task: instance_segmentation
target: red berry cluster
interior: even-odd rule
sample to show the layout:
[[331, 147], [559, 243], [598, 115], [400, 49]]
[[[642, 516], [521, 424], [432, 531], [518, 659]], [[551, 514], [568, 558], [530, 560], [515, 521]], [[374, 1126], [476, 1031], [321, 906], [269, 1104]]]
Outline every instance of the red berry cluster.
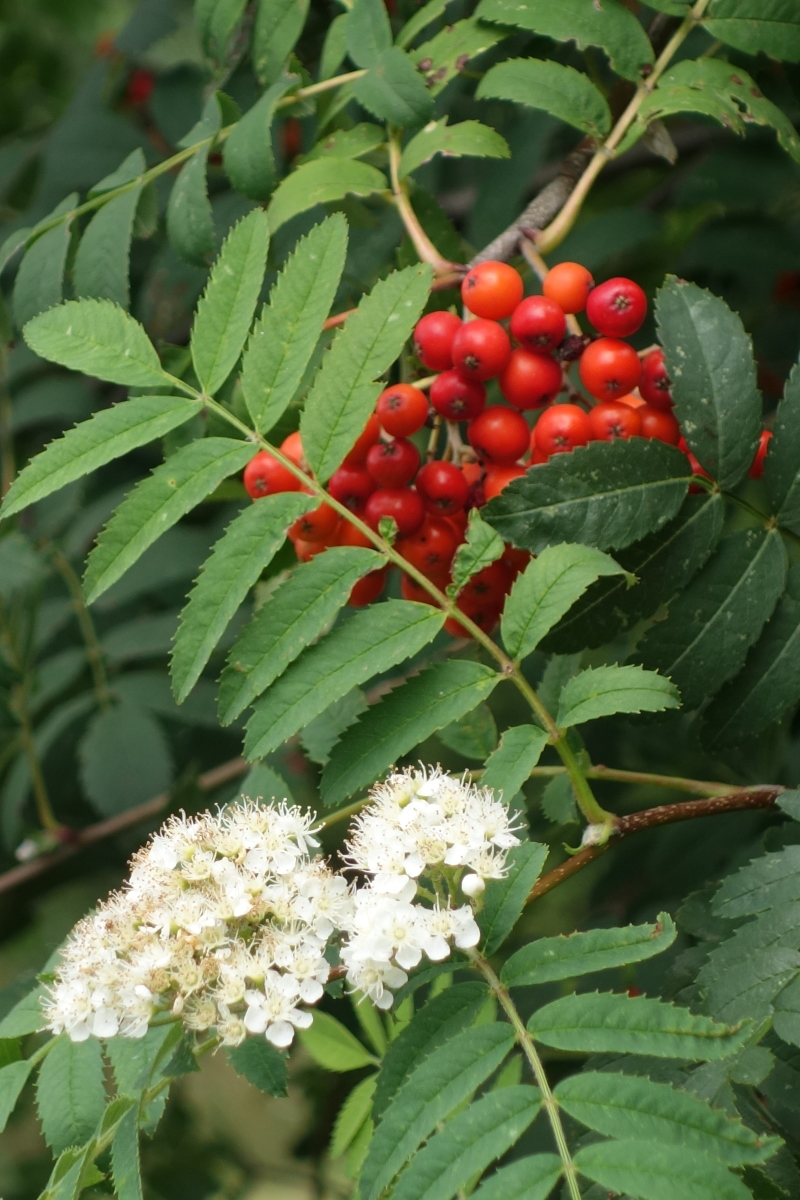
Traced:
[[[625, 339], [640, 329], [648, 307], [643, 290], [629, 278], [614, 278], [596, 287], [587, 268], [567, 261], [552, 268], [543, 279], [543, 295], [523, 297], [523, 282], [517, 271], [501, 262], [485, 262], [471, 269], [462, 283], [462, 299], [472, 318], [464, 321], [449, 311], [430, 312], [417, 323], [413, 347], [422, 366], [438, 374], [418, 387], [402, 382], [384, 389], [361, 435], [328, 483], [329, 495], [377, 531], [384, 518], [393, 518], [397, 532], [396, 548], [409, 564], [442, 590], [449, 584], [454, 554], [465, 537], [468, 510], [496, 497], [510, 481], [556, 455], [592, 441], [645, 436], [681, 446], [697, 475], [705, 473], [680, 436], [662, 350], [655, 348], [641, 356]], [[471, 578], [456, 601], [461, 611], [487, 632], [497, 623], [512, 582], [531, 556], [508, 546], [503, 557]], [[289, 533], [299, 559], [304, 562], [331, 546], [371, 546], [368, 537], [325, 502], [296, 521]], [[255, 456], [244, 471], [245, 488], [252, 497], [303, 489], [303, 481], [265, 450]], [[447, 445], [442, 458], [423, 457], [412, 438], [441, 419], [449, 423]], [[364, 576], [353, 588], [349, 603], [360, 608], [378, 598], [385, 588], [388, 566]], [[309, 472], [298, 432], [283, 441], [281, 453], [304, 472]], [[424, 587], [403, 572], [400, 591], [406, 599], [433, 602]], [[573, 314], [584, 311], [599, 336], [590, 338], [578, 332]], [[565, 367], [575, 360], [587, 397], [565, 379]], [[487, 404], [486, 382], [494, 378], [506, 403]], [[751, 473], [760, 474], [769, 434], [765, 434]], [[466, 631], [452, 619], [444, 626], [457, 637]], [[564, 389], [573, 396], [569, 403], [554, 403]], [[538, 411], [532, 427], [523, 414]]]

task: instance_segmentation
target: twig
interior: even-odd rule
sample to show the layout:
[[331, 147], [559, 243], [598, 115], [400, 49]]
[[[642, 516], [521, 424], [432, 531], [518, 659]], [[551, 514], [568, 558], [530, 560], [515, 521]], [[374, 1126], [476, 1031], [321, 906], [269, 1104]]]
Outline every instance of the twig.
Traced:
[[739, 811], [771, 808], [785, 788], [777, 786], [766, 786], [734, 791], [726, 795], [650, 808], [618, 818], [610, 838], [603, 846], [586, 847], [540, 878], [529, 893], [527, 903], [539, 898], [572, 876], [606, 852], [621, 839], [644, 830], [672, 823]]
[[425, 262], [432, 266], [437, 276], [449, 276], [457, 273], [457, 265], [442, 257], [423, 229], [412, 207], [405, 187], [399, 178], [400, 147], [396, 135], [391, 135], [388, 140], [389, 160], [392, 192], [395, 205], [407, 232], [421, 261]]

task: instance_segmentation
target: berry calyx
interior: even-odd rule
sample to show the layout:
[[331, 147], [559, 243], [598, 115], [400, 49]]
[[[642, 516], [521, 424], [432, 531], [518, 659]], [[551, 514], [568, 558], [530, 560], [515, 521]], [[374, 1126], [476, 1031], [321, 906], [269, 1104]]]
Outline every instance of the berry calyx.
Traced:
[[524, 348], [532, 353], [547, 354], [560, 345], [566, 334], [566, 321], [564, 311], [555, 301], [546, 296], [529, 296], [522, 300], [512, 314], [510, 325], [511, 334]]
[[442, 516], [451, 516], [463, 510], [467, 502], [469, 484], [464, 472], [452, 463], [435, 461], [426, 464], [419, 470], [416, 480], [416, 488], [429, 512]]
[[496, 261], [485, 261], [473, 267], [464, 278], [461, 288], [462, 300], [467, 309], [477, 317], [500, 320], [510, 316], [523, 298], [523, 282], [518, 272], [505, 263]]
[[420, 456], [416, 446], [406, 438], [396, 438], [389, 442], [380, 442], [372, 446], [367, 453], [366, 466], [367, 470], [377, 485], [383, 487], [402, 487], [413, 480], [420, 464]]
[[673, 398], [671, 392], [671, 383], [665, 366], [663, 349], [654, 349], [644, 356], [642, 363], [642, 373], [639, 385], [639, 391], [645, 402], [656, 408], [668, 410], [673, 407]]
[[273, 494], [300, 490], [303, 484], [291, 471], [266, 451], [262, 450], [253, 457], [244, 469], [243, 480], [246, 491], [254, 499]]
[[458, 373], [465, 379], [483, 381], [499, 375], [507, 365], [511, 352], [511, 346], [507, 333], [500, 324], [492, 320], [477, 318], [462, 325], [452, 341], [453, 364]]
[[543, 279], [542, 288], [545, 296], [552, 300], [567, 314], [580, 312], [585, 308], [589, 294], [594, 286], [594, 281], [590, 272], [580, 264], [572, 262], [563, 262], [551, 268]]
[[430, 391], [431, 404], [435, 411], [447, 419], [456, 421], [469, 420], [477, 416], [484, 408], [487, 393], [482, 383], [477, 380], [464, 379], [456, 370], [448, 370], [441, 373], [434, 382]]
[[453, 339], [462, 325], [461, 319], [455, 314], [445, 311], [428, 313], [419, 320], [414, 331], [414, 349], [416, 355], [424, 366], [434, 371], [442, 371], [453, 367], [452, 349]]
[[586, 313], [589, 320], [601, 334], [612, 337], [628, 337], [639, 329], [646, 315], [647, 309], [647, 299], [641, 287], [633, 281], [625, 277], [615, 277], [597, 286], [591, 291], [586, 304]]
[[592, 440], [612, 441], [618, 439], [626, 439], [641, 434], [641, 418], [637, 409], [619, 401], [604, 401], [594, 407], [588, 414]]
[[527, 410], [544, 406], [554, 400], [563, 385], [562, 368], [553, 358], [524, 349], [513, 349], [508, 364], [499, 379], [500, 390], [507, 401], [518, 409]]
[[579, 365], [580, 378], [589, 392], [599, 400], [611, 400], [628, 393], [638, 384], [641, 374], [641, 363], [635, 350], [627, 343], [617, 339], [604, 337], [590, 344], [581, 357]]
[[513, 463], [525, 454], [529, 446], [530, 430], [523, 416], [512, 409], [497, 405], [487, 408], [470, 423], [467, 431], [470, 445], [494, 463], [503, 464]]
[[384, 430], [394, 437], [409, 437], [423, 427], [428, 417], [428, 401], [423, 392], [412, 385], [400, 383], [384, 390], [379, 397], [376, 408], [376, 413]]
[[406, 486], [396, 488], [380, 488], [373, 492], [367, 501], [365, 509], [365, 518], [368, 524], [377, 530], [382, 518], [386, 517], [393, 518], [397, 526], [398, 536], [402, 538], [408, 537], [420, 527], [425, 517], [425, 507], [421, 498], [417, 492]]
[[575, 404], [558, 404], [549, 408], [540, 416], [534, 429], [535, 447], [543, 454], [549, 456], [553, 454], [571, 451], [577, 446], [584, 445], [591, 439], [591, 428], [587, 414]]

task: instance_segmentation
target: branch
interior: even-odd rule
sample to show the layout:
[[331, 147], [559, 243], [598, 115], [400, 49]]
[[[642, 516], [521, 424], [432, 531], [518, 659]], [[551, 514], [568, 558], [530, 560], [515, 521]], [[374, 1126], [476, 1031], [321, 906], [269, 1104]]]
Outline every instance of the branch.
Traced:
[[739, 811], [771, 808], [785, 788], [778, 786], [765, 786], [735, 791], [723, 796], [717, 796], [699, 800], [660, 806], [640, 811], [618, 818], [609, 841], [601, 846], [586, 847], [540, 878], [528, 894], [527, 904], [539, 898], [595, 860], [621, 839], [644, 830], [672, 823]]

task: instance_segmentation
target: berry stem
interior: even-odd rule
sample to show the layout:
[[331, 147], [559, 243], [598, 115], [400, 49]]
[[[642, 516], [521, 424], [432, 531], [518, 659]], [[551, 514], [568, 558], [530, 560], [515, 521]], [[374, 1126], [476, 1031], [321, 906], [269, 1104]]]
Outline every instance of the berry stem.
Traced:
[[411, 205], [405, 185], [400, 181], [398, 172], [401, 153], [399, 135], [391, 131], [387, 137], [388, 143], [390, 172], [393, 200], [407, 232], [421, 261], [428, 263], [434, 270], [437, 276], [447, 276], [457, 270], [457, 265], [442, 257], [423, 229]]
[[595, 152], [561, 211], [537, 237], [537, 246], [542, 253], [547, 253], [559, 245], [573, 226], [583, 204], [600, 172], [613, 157], [637, 115], [645, 99], [650, 95], [679, 48], [701, 20], [709, 0], [697, 0], [659, 56], [650, 74], [640, 82], [633, 97], [608, 136]]

